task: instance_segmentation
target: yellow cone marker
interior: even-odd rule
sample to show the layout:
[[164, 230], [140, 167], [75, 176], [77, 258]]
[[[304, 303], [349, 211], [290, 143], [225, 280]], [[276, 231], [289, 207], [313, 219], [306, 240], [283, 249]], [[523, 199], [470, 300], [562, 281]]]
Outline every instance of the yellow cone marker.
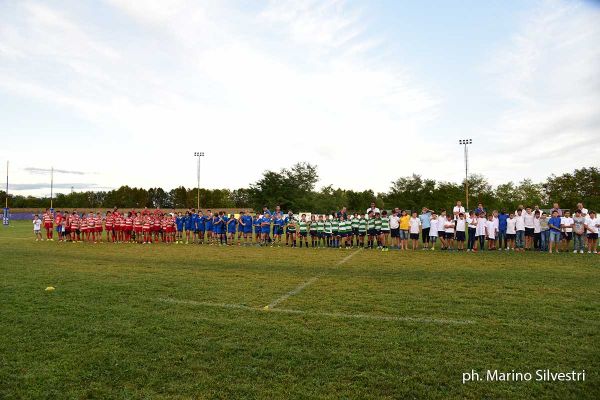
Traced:
[[52, 286], [50, 286], [46, 288], [45, 291], [53, 291], [56, 289]]

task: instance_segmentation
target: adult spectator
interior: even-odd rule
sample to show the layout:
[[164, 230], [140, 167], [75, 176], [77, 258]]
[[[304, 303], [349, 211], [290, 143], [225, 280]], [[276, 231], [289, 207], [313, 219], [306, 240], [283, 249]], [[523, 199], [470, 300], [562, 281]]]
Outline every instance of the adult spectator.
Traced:
[[455, 222], [457, 220], [460, 213], [465, 213], [465, 209], [462, 205], [462, 203], [461, 201], [457, 201], [456, 204], [453, 209], [453, 218]]
[[550, 210], [550, 214], [551, 216], [554, 211], [557, 211], [558, 215], [558, 217], [562, 217], [563, 216], [563, 212], [560, 208], [558, 203], [554, 203], [553, 206], [554, 207]]
[[262, 214], [264, 215], [268, 214], [271, 215], [271, 213], [267, 206], [265, 206], [267, 205], [263, 206], [263, 209]]
[[587, 217], [588, 213], [588, 209], [586, 209], [582, 203], [578, 203], [576, 208], [577, 210], [581, 210], [581, 213], [584, 218]]
[[423, 207], [421, 213], [419, 217], [421, 224], [422, 243], [423, 249], [428, 249], [430, 241], [429, 236], [431, 225], [431, 217], [432, 213], [427, 207]]
[[485, 212], [487, 215], [487, 210], [485, 208], [482, 203], [478, 203], [478, 206], [476, 210], [475, 211], [476, 214], [481, 214]]
[[348, 219], [347, 210], [347, 208], [346, 207], [342, 207], [340, 211], [337, 212], [337, 216], [338, 218], [343, 217], [345, 221], [346, 220]]
[[376, 207], [375, 202], [372, 202], [370, 206], [367, 210], [366, 213], [369, 214], [371, 212], [373, 212], [373, 214], [377, 213], [381, 213], [380, 212], [379, 208]]

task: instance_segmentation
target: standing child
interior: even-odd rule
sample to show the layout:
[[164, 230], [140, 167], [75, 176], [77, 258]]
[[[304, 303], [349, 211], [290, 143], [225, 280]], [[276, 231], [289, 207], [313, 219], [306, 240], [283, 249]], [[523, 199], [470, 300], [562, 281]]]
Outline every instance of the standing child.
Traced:
[[382, 251], [389, 251], [388, 244], [388, 242], [390, 234], [390, 219], [386, 210], [384, 210], [381, 214], [381, 235]]
[[367, 233], [367, 221], [364, 216], [364, 214], [361, 214], [358, 218], [358, 232], [357, 247], [362, 248], [364, 248], [365, 244], [365, 237]]
[[516, 223], [516, 251], [524, 251], [525, 237], [525, 231], [526, 233], [523, 211], [520, 207], [515, 215]]
[[574, 248], [573, 253], [584, 253], [585, 222], [585, 218], [582, 214], [582, 210], [577, 209], [573, 218], [573, 228]]
[[42, 221], [37, 214], [35, 215], [34, 215], [32, 223], [33, 223], [33, 227], [34, 235], [36, 239], [36, 241], [43, 241], [42, 235], [41, 232]]
[[52, 241], [53, 239], [53, 216], [50, 210], [47, 208], [44, 213], [42, 219], [43, 217], [43, 222], [46, 233], [46, 236], [47, 240]]
[[300, 247], [301, 249], [304, 241], [304, 243], [306, 248], [308, 248], [308, 229], [309, 225], [307, 220], [306, 218], [306, 214], [302, 214], [301, 217], [300, 221], [298, 223], [298, 227], [300, 238]]
[[506, 250], [515, 250], [516, 227], [516, 221], [514, 213], [510, 213], [509, 217], [507, 220], [506, 238], [507, 244]]
[[438, 236], [438, 222], [439, 224], [438, 218], [436, 213], [432, 213], [431, 215], [430, 222], [429, 241], [431, 250], [434, 251], [435, 249], [435, 244], [437, 240]]
[[459, 251], [463, 251], [464, 249], [464, 244], [466, 237], [466, 229], [467, 223], [465, 218], [465, 214], [461, 212], [459, 215], [458, 219], [456, 221], [456, 235], [457, 247]]
[[446, 220], [444, 225], [445, 229], [445, 232], [446, 250], [454, 251], [454, 248], [455, 223], [453, 219], [452, 215], [447, 215]]
[[[230, 214], [229, 218], [227, 222], [227, 223], [228, 245], [232, 246], [234, 244], [237, 228], [237, 224], [238, 220], [236, 219], [234, 214]], [[241, 233], [241, 228], [240, 231]]]
[[311, 214], [309, 225], [309, 232], [311, 239], [311, 246], [312, 248], [316, 248], [318, 239], [317, 226], [316, 216], [315, 214]]
[[563, 251], [567, 252], [569, 250], [571, 241], [573, 237], [573, 219], [571, 216], [570, 211], [565, 211], [563, 217], [561, 217], [562, 239], [562, 245]]
[[475, 215], [474, 211], [469, 211], [469, 215], [466, 219], [468, 228], [468, 242], [467, 251], [473, 251], [476, 238], [477, 222], [477, 218]]
[[414, 252], [418, 247], [418, 241], [420, 232], [421, 224], [421, 219], [417, 217], [417, 212], [413, 212], [409, 221], [409, 230], [410, 238], [412, 243], [412, 247], [411, 247]]
[[402, 210], [399, 222], [400, 244], [400, 250], [408, 250], [408, 245], [410, 225], [410, 217], [406, 210]]
[[495, 250], [496, 226], [493, 218], [493, 214], [490, 214], [486, 223], [485, 227], [487, 240], [488, 240], [488, 250]]
[[441, 250], [445, 250], [446, 248], [445, 230], [445, 226], [447, 218], [446, 215], [446, 210], [442, 209], [438, 218], [438, 222], [437, 226], [438, 232], [438, 236], [440, 240], [441, 244]]
[[551, 253], [554, 246], [554, 248], [557, 253], [559, 250], [559, 245], [561, 237], [561, 219], [558, 214], [558, 210], [553, 210], [552, 215], [548, 222], [548, 225], [550, 229], [550, 240], [549, 253]]
[[592, 253], [597, 254], [596, 246], [597, 246], [598, 235], [600, 224], [600, 219], [596, 215], [595, 211], [590, 211], [584, 225], [587, 235], [588, 249], [588, 253]]

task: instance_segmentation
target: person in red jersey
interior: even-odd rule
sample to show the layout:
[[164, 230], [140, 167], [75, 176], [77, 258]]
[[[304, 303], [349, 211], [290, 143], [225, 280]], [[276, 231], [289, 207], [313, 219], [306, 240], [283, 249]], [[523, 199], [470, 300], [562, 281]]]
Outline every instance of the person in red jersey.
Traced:
[[89, 241], [88, 222], [87, 215], [84, 213], [81, 218], [80, 223], [80, 228], [79, 228], [81, 235], [81, 239], [84, 241]]
[[63, 218], [62, 212], [58, 211], [55, 216], [54, 221], [56, 228], [58, 238], [58, 242], [63, 240], [63, 228], [62, 224]]
[[[115, 238], [117, 243], [122, 242], [123, 240], [123, 219], [119, 213], [117, 212], [115, 216], [114, 222]], [[113, 214], [115, 214], [114, 211]]]
[[163, 242], [168, 242], [169, 230], [169, 217], [165, 214], [162, 219], [161, 222], [161, 228], [162, 238], [161, 238]]
[[134, 227], [135, 239], [137, 243], [143, 243], [143, 218], [140, 213], [136, 213], [136, 215], [133, 220]]
[[155, 215], [152, 220], [153, 222], [152, 230], [154, 238], [154, 241], [158, 243], [160, 240], [161, 229], [162, 223], [161, 219], [159, 215]]
[[95, 219], [95, 215], [91, 212], [90, 212], [87, 217], [87, 224], [88, 228], [87, 233], [87, 240], [95, 243], [96, 241], [96, 232]]
[[102, 242], [103, 223], [103, 219], [100, 211], [96, 213], [95, 221], [96, 231], [97, 241]]
[[142, 230], [144, 238], [143, 242], [144, 244], [151, 243], [151, 231], [153, 222], [150, 216], [148, 215], [147, 215], [143, 217], [143, 221]]
[[133, 219], [132, 214], [130, 211], [124, 219], [125, 230], [124, 231], [124, 238], [126, 242], [130, 242], [131, 240], [132, 233], [133, 229]]
[[80, 216], [78, 215], [77, 211], [73, 211], [72, 217], [71, 220], [71, 238], [72, 242], [80, 242], [81, 240], [80, 222], [81, 222]]
[[106, 238], [107, 242], [115, 241], [114, 221], [114, 217], [111, 211], [107, 211], [105, 221]]
[[46, 233], [46, 239], [52, 241], [53, 239], [53, 216], [49, 209], [46, 209], [44, 214], [43, 215], [42, 219]]
[[70, 240], [70, 214], [67, 210], [63, 215], [62, 226], [62, 241], [66, 241]]
[[170, 242], [173, 243], [176, 241], [176, 236], [175, 217], [172, 215], [170, 215], [168, 221], [168, 230], [169, 234]]

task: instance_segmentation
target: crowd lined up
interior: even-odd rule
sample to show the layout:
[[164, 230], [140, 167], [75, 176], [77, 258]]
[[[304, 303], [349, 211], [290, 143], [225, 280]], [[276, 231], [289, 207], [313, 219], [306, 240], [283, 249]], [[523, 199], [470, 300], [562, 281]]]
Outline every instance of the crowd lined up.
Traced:
[[59, 242], [102, 242], [151, 244], [156, 243], [277, 246], [323, 248], [365, 248], [386, 251], [390, 249], [409, 250], [453, 250], [473, 252], [485, 250], [523, 251], [572, 251], [576, 253], [597, 253], [598, 234], [600, 227], [600, 220], [594, 211], [588, 211], [580, 202], [573, 212], [560, 209], [557, 203], [547, 213], [536, 207], [519, 206], [515, 211], [493, 210], [489, 212], [480, 203], [476, 210], [466, 211], [459, 200], [452, 209], [435, 211], [423, 206], [421, 212], [402, 210], [379, 210], [373, 202], [365, 213], [349, 214], [345, 208], [331, 214], [283, 213], [278, 205], [273, 212], [266, 207], [254, 215], [240, 210], [238, 215], [190, 209], [184, 213], [166, 213], [159, 209], [122, 212], [116, 208], [103, 214], [99, 212], [80, 213], [75, 210], [54, 213], [48, 210], [41, 215], [35, 215], [33, 220], [35, 240], [43, 240], [42, 227], [45, 231], [46, 240], [54, 240], [54, 230]]

